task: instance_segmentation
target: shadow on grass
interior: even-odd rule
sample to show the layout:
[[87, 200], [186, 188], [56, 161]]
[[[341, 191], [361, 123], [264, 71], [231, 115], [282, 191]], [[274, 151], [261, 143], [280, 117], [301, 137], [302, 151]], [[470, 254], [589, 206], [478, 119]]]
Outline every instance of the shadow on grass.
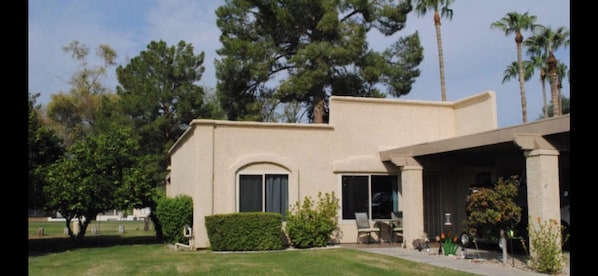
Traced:
[[33, 239], [28, 239], [29, 256], [40, 256], [52, 253], [57, 253], [80, 248], [94, 248], [107, 247], [119, 245], [153, 244], [159, 244], [164, 243], [155, 236], [139, 236], [125, 237], [117, 235], [106, 235], [102, 236], [85, 236], [79, 243], [75, 243], [70, 239], [66, 237], [55, 238]]

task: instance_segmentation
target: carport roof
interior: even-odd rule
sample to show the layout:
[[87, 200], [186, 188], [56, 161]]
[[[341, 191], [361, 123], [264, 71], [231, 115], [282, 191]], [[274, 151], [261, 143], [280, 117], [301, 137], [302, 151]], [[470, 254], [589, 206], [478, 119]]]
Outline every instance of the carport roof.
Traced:
[[[441, 140], [386, 150], [378, 152], [382, 161], [389, 161], [394, 156], [398, 156], [413, 157], [464, 150], [470, 150], [476, 148], [491, 148], [498, 150], [504, 148], [523, 150], [529, 150], [539, 148], [558, 148], [561, 150], [568, 150], [568, 136], [570, 129], [570, 114], [544, 119], [524, 124], [508, 127], [462, 136]], [[545, 137], [553, 135], [559, 136], [559, 134], [566, 134], [567, 139], [558, 139], [555, 141], [546, 141]]]

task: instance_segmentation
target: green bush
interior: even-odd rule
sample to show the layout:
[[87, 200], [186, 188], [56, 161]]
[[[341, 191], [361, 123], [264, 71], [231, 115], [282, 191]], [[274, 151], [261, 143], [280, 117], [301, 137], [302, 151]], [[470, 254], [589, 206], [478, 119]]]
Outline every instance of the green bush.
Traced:
[[[536, 220], [536, 226], [532, 223], [527, 227], [530, 235], [530, 246], [532, 247], [532, 251], [530, 255], [531, 268], [540, 273], [554, 274], [560, 272], [564, 265], [561, 243], [561, 224], [555, 220], [544, 221], [543, 222], [539, 216]], [[531, 218], [529, 221], [532, 222]]]
[[205, 224], [211, 249], [214, 251], [252, 251], [279, 250], [283, 248], [282, 216], [278, 213], [262, 212], [243, 212], [241, 213], [222, 214], [207, 216], [205, 218]]
[[302, 248], [321, 247], [326, 246], [332, 234], [337, 227], [337, 210], [339, 206], [338, 200], [333, 193], [323, 195], [318, 192], [318, 202], [316, 202], [310, 197], [305, 197], [303, 204], [296, 202], [287, 213], [286, 233], [288, 234], [291, 244], [296, 248]]
[[184, 226], [193, 226], [193, 201], [191, 197], [186, 195], [180, 195], [173, 198], [167, 197], [163, 197], [158, 200], [156, 211], [156, 215], [162, 226], [163, 238], [166, 241], [170, 243], [182, 243], [186, 242], [188, 238], [184, 237]]
[[515, 199], [518, 194], [518, 176], [513, 176], [508, 179], [499, 178], [493, 188], [476, 188], [467, 198], [466, 210], [468, 215], [465, 222], [468, 233], [476, 233], [476, 236], [481, 237], [487, 240], [498, 240], [501, 229], [511, 229], [515, 221], [520, 221], [522, 209], [516, 204]]

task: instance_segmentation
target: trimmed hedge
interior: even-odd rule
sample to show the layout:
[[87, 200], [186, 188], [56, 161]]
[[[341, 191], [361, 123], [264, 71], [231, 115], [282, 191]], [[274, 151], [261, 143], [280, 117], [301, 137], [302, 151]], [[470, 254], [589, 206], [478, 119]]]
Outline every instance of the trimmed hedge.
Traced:
[[220, 214], [205, 217], [205, 225], [212, 251], [254, 251], [279, 250], [283, 248], [283, 242], [284, 233], [282, 229], [282, 217], [279, 213], [259, 212], [244, 212], [240, 213]]

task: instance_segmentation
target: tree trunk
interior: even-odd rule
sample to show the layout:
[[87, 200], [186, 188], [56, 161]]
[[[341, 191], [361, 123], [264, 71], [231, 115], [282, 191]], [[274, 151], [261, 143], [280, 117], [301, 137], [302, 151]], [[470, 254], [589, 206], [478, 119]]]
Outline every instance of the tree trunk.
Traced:
[[540, 71], [541, 77], [540, 75], [541, 79], [542, 90], [543, 102], [543, 110], [544, 118], [548, 118], [548, 109], [546, 93], [545, 84], [546, 73], [544, 69], [541, 69], [541, 73]]
[[552, 52], [550, 54], [548, 58], [549, 74], [552, 102], [553, 108], [553, 116], [560, 116], [561, 114], [559, 104], [558, 82], [557, 69], [556, 67], [557, 61]]
[[441, 93], [441, 97], [442, 101], [446, 101], [447, 99], [446, 93], [445, 76], [444, 63], [443, 50], [440, 25], [441, 26], [440, 20], [440, 16], [437, 11], [434, 14], [434, 21], [436, 33], [436, 37], [438, 49], [439, 63], [440, 75]]
[[81, 222], [80, 220], [77, 221], [78, 225], [78, 232], [76, 238], [76, 242], [79, 243], [84, 239], [85, 234], [86, 230], [87, 220], [85, 222]]
[[324, 99], [324, 95], [320, 94], [314, 97], [313, 110], [313, 123], [317, 124], [321, 124], [324, 123], [324, 112], [325, 114], [324, 105], [325, 107]]
[[75, 237], [75, 235], [71, 226], [71, 224], [72, 218], [68, 217], [64, 217], [65, 219], [67, 231], [69, 238], [74, 239]]
[[501, 250], [502, 248], [502, 261], [505, 265], [507, 263], [508, 259], [507, 244], [506, 240], [505, 231], [502, 229], [500, 229], [500, 239], [499, 239]]
[[557, 84], [558, 90], [558, 96], [559, 110], [559, 114], [563, 114], [562, 97], [562, 82], [559, 78], [558, 82], [558, 86]]
[[516, 42], [517, 44], [517, 58], [519, 70], [519, 79], [520, 89], [521, 101], [522, 113], [523, 123], [527, 123], [527, 105], [525, 91], [525, 85], [524, 72], [523, 65], [522, 50], [522, 46], [521, 42]]

